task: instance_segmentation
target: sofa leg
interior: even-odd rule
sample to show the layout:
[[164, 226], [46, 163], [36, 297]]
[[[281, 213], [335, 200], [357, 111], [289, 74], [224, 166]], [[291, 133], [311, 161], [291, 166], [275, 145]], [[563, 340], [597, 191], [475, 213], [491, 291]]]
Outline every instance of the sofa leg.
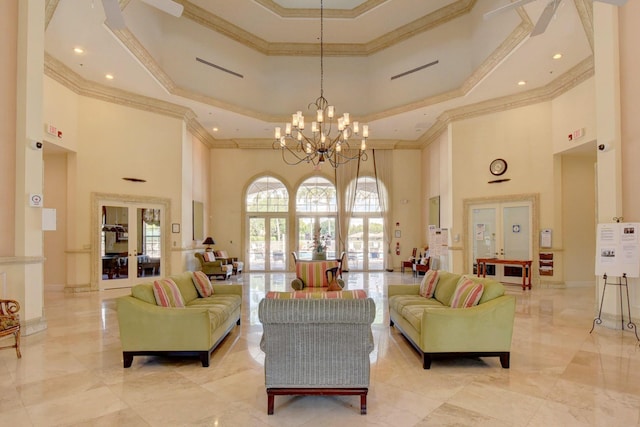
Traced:
[[128, 352], [123, 352], [123, 366], [124, 368], [128, 368], [132, 366], [133, 359], [133, 355]]
[[203, 351], [205, 352], [200, 352], [200, 360], [202, 364], [202, 367], [209, 367], [210, 363], [210, 353], [207, 351]]
[[274, 411], [274, 395], [270, 393], [268, 393], [268, 415], [273, 415]]
[[362, 415], [366, 415], [367, 411], [367, 397], [366, 393], [364, 393], [360, 395], [361, 414]]
[[505, 352], [500, 355], [500, 361], [502, 368], [507, 369], [510, 367], [510, 352]]
[[430, 355], [426, 353], [423, 353], [423, 369], [430, 369], [431, 364], [431, 360], [432, 360]]

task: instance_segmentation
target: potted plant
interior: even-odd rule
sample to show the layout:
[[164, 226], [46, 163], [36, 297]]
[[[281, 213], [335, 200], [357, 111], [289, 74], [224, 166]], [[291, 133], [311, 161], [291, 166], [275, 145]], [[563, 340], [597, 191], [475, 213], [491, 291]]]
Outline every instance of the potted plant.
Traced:
[[326, 260], [326, 256], [327, 242], [331, 236], [320, 235], [320, 229], [318, 228], [315, 233], [313, 239], [313, 245], [312, 260]]

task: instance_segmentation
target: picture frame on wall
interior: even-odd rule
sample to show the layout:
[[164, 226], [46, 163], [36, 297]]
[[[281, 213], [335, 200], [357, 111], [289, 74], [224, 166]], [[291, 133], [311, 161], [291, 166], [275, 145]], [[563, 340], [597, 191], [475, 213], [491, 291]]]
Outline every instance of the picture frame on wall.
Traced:
[[172, 223], [172, 233], [180, 233], [180, 224], [178, 223]]

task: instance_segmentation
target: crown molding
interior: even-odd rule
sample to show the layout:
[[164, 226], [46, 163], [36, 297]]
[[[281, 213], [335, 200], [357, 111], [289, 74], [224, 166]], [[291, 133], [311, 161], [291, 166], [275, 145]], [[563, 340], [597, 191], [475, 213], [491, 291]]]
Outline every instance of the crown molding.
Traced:
[[438, 118], [432, 127], [419, 138], [420, 143], [425, 147], [435, 141], [450, 123], [484, 115], [496, 113], [549, 101], [570, 90], [593, 76], [595, 69], [593, 56], [590, 56], [545, 86], [521, 93], [497, 98], [445, 111]]
[[[458, 0], [366, 43], [324, 43], [324, 56], [368, 56], [390, 47], [418, 34], [432, 29], [470, 12], [477, 0]], [[318, 43], [292, 43], [270, 42], [255, 35], [186, 0], [179, 0], [184, 7], [183, 16], [206, 28], [219, 33], [237, 42], [268, 56], [320, 56], [320, 48]], [[318, 9], [288, 9], [278, 6], [278, 10], [305, 11], [303, 17], [319, 17]], [[348, 11], [330, 9], [336, 14], [335, 18], [349, 18]], [[270, 6], [266, 6], [262, 3], [275, 4], [271, 1], [256, 1], [271, 10]], [[363, 5], [373, 4], [377, 2], [370, 1]]]
[[[272, 0], [254, 0], [254, 1], [282, 18], [320, 18], [320, 9], [289, 8], [284, 7]], [[389, 0], [367, 0], [352, 9], [324, 9], [324, 16], [329, 18], [348, 19], [354, 19], [388, 1]]]
[[45, 53], [44, 74], [79, 95], [104, 101], [183, 120], [186, 124], [188, 130], [201, 142], [211, 148], [220, 146], [217, 140], [215, 140], [197, 120], [196, 115], [191, 109], [175, 104], [149, 97], [95, 83], [83, 78], [56, 59], [50, 55]]
[[575, 6], [582, 24], [584, 30], [592, 52], [594, 52], [594, 38], [593, 15], [593, 0], [574, 0]]
[[45, 32], [54, 14], [59, 2], [59, 0], [46, 0], [45, 5]]

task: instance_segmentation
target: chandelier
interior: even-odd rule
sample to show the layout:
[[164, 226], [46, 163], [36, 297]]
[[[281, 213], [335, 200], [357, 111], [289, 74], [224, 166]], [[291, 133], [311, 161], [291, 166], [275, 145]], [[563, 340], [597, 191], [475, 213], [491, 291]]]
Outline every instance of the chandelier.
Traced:
[[[323, 85], [324, 70], [323, 23], [323, 0], [320, 4], [320, 96], [308, 105], [308, 109], [315, 108], [315, 120], [311, 124], [311, 133], [307, 127], [305, 134], [305, 118], [301, 111], [292, 114], [292, 121], [286, 124], [283, 132], [281, 127], [275, 127], [275, 139], [271, 148], [281, 150], [284, 162], [290, 165], [294, 165], [304, 162], [310, 163], [317, 167], [327, 162], [334, 168], [353, 160], [360, 159], [367, 161], [366, 144], [369, 133], [367, 125], [360, 125], [358, 121], [351, 121], [349, 113], [345, 112], [342, 116], [336, 118], [334, 106], [329, 104], [324, 96]], [[350, 141], [357, 140], [352, 148]]]

